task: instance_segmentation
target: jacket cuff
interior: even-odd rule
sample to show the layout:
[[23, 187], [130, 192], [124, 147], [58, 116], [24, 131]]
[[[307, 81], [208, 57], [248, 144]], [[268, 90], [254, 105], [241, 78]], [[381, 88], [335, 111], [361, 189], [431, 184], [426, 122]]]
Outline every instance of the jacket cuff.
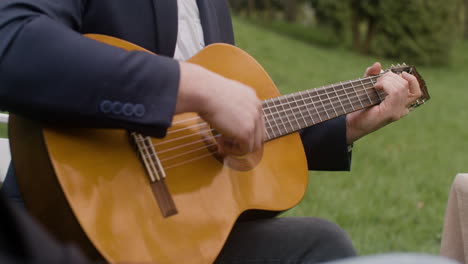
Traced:
[[340, 171], [349, 171], [351, 164], [351, 151], [348, 151], [348, 146], [346, 140], [346, 117], [343, 116], [303, 129], [300, 133], [307, 159], [309, 170]]

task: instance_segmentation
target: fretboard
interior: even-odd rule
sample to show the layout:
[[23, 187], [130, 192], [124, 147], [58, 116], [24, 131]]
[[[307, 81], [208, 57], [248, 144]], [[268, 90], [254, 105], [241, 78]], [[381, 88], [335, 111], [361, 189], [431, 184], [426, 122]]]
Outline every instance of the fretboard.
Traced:
[[355, 80], [343, 82], [314, 89], [307, 90], [269, 99], [263, 101], [263, 108], [267, 133], [267, 141], [331, 119], [374, 105], [379, 104], [385, 97], [385, 93], [374, 88], [377, 79], [380, 75], [362, 78]]

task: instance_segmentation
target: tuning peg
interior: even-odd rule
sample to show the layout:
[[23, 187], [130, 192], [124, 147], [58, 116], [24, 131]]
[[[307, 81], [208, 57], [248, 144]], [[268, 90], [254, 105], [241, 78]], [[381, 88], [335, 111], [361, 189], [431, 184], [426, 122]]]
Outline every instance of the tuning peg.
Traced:
[[404, 61], [402, 65], [404, 66], [408, 66], [407, 65]]

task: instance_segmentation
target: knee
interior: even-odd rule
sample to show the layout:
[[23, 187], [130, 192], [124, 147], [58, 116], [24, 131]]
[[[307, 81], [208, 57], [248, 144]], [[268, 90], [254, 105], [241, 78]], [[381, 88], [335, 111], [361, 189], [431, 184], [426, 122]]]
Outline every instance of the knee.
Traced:
[[306, 229], [309, 234], [311, 240], [313, 241], [311, 246], [319, 250], [315, 251], [320, 253], [327, 261], [337, 259], [345, 258], [355, 256], [357, 254], [351, 240], [345, 231], [340, 227], [336, 224], [327, 220], [318, 218], [313, 218], [313, 221], [308, 221], [309, 223]]

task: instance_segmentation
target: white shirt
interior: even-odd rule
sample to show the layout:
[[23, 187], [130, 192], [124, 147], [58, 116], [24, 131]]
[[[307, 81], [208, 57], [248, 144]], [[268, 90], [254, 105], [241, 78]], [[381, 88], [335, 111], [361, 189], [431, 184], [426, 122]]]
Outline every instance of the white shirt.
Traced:
[[205, 46], [203, 32], [200, 20], [198, 7], [195, 0], [177, 0], [178, 8], [178, 31], [176, 47], [174, 57], [174, 59], [181, 61], [185, 61], [194, 55]]

